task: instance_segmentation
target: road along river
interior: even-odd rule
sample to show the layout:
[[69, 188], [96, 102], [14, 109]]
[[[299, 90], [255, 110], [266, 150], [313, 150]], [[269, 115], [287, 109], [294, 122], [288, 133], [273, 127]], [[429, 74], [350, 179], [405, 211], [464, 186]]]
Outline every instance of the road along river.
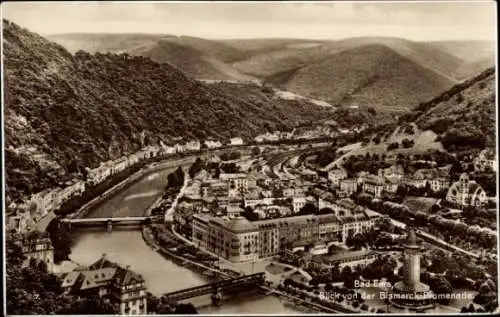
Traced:
[[[74, 232], [74, 238], [75, 242], [72, 248], [71, 259], [77, 263], [85, 265], [91, 264], [105, 252], [110, 260], [121, 264], [143, 275], [149, 291], [157, 296], [174, 291], [204, 284], [208, 282], [204, 277], [166, 259], [146, 245], [139, 230], [128, 230], [113, 229], [113, 233], [107, 233], [105, 228], [98, 228], [94, 229], [80, 229]], [[191, 159], [175, 164], [164, 164], [165, 168], [151, 173], [113, 193], [101, 204], [87, 214], [86, 218], [141, 216], [162, 194], [167, 182], [167, 176], [180, 165], [187, 166], [191, 163]], [[296, 313], [301, 312], [289, 306], [284, 306], [285, 302], [273, 296], [258, 295], [232, 298], [225, 301], [221, 307], [212, 307], [208, 296], [193, 299], [192, 303], [199, 308], [200, 313], [227, 314], [237, 313], [250, 314], [277, 313], [276, 314]]]

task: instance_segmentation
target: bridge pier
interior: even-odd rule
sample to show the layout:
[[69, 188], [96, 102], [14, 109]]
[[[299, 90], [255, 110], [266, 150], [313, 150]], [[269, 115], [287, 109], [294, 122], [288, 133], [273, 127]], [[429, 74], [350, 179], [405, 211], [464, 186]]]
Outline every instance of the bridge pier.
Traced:
[[219, 289], [217, 288], [215, 288], [213, 294], [211, 296], [211, 301], [213, 306], [219, 306], [221, 305], [222, 295]]
[[110, 233], [112, 232], [113, 224], [112, 225], [112, 220], [108, 220], [107, 223], [107, 232]]

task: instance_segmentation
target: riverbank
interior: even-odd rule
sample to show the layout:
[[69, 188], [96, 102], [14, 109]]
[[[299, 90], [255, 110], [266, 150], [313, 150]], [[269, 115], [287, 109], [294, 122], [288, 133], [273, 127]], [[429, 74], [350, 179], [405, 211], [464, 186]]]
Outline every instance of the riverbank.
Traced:
[[[222, 268], [222, 264], [218, 256], [204, 252], [195, 247], [190, 240], [182, 236], [175, 231], [172, 221], [166, 220], [164, 225], [157, 224], [143, 227], [142, 236], [145, 242], [151, 249], [160, 254], [166, 259], [184, 267], [214, 281], [224, 279], [237, 277], [249, 273], [244, 271], [240, 272], [231, 267]], [[301, 298], [279, 290], [272, 286], [272, 283], [268, 282], [267, 285], [261, 285], [260, 290], [267, 296], [272, 295], [281, 300], [285, 300], [288, 306], [300, 308], [299, 310], [308, 309], [315, 311], [331, 313], [339, 312], [337, 310], [317, 303], [314, 298]], [[165, 214], [165, 218], [171, 218], [175, 212], [176, 203], [183, 194], [189, 180], [188, 174], [184, 174], [184, 181], [182, 186], [173, 190], [170, 194], [171, 197], [160, 197], [146, 210], [145, 215], [148, 216], [154, 208], [161, 207], [164, 200], [172, 201], [174, 194], [175, 196], [174, 202]], [[213, 260], [217, 259], [217, 264]]]
[[[159, 242], [155, 240], [154, 235], [149, 227], [144, 227], [143, 232], [143, 237], [146, 242], [146, 244], [166, 258], [174, 262], [198, 273], [202, 274], [206, 277], [208, 271], [215, 273], [214, 280], [221, 279], [239, 277], [240, 273], [227, 269], [220, 269], [215, 266], [210, 266], [202, 264], [177, 254], [172, 251], [160, 246]], [[286, 300], [289, 305], [299, 308], [303, 308], [312, 309], [317, 312], [335, 313], [344, 312], [353, 312], [342, 308], [334, 308], [325, 306], [319, 303], [315, 302], [315, 298], [301, 298], [266, 285], [259, 286], [264, 291], [266, 296], [274, 296], [282, 300]]]

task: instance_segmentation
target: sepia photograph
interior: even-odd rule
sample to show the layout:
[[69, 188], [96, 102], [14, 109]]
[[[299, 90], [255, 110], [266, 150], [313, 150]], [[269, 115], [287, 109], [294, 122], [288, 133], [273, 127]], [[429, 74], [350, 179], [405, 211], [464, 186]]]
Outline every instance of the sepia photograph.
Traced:
[[497, 3], [493, 1], [447, 1], [86, 1], [2, 2], [1, 58], [2, 130], [3, 289], [3, 315], [301, 315], [305, 314], [418, 315], [498, 314], [498, 240]]

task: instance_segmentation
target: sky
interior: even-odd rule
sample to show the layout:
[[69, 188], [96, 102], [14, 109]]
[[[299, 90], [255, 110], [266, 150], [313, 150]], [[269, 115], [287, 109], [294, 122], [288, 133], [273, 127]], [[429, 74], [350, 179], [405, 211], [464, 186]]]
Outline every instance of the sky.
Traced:
[[360, 3], [330, 2], [326, 3], [254, 2], [239, 3], [217, 2], [199, 2], [188, 3], [100, 2], [46, 2], [40, 3], [18, 2], [3, 2], [1, 8], [3, 17], [42, 35], [66, 33], [155, 33], [193, 36], [214, 39], [257, 38], [284, 38], [337, 39], [366, 36], [382, 36], [397, 37], [420, 41], [445, 40], [496, 40], [496, 1], [471, 1], [419, 2], [414, 1], [383, 3], [366, 2]]

